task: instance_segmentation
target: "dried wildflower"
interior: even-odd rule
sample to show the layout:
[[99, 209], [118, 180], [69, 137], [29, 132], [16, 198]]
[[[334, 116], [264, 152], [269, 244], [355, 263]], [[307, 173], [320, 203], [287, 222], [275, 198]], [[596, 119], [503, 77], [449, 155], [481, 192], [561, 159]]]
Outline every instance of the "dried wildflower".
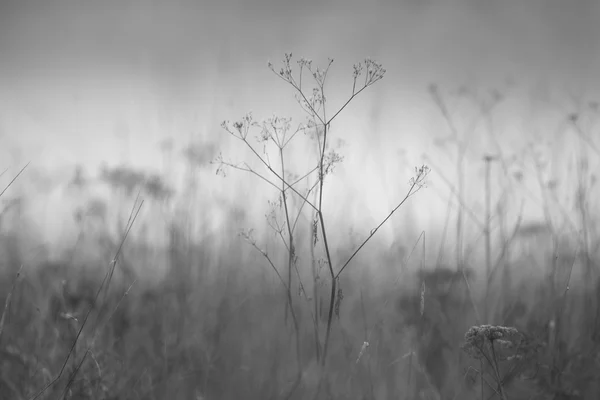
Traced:
[[325, 71], [318, 67], [317, 67], [313, 74], [314, 79], [316, 80], [320, 87], [324, 85], [325, 74], [326, 75]]
[[[520, 343], [520, 335], [517, 329], [509, 327], [486, 325], [472, 327], [466, 332], [464, 342], [462, 346], [463, 350], [468, 353], [471, 357], [478, 359], [487, 356], [488, 347], [494, 351], [502, 349], [511, 349], [516, 344]], [[493, 348], [494, 344], [499, 344], [498, 349]]]
[[237, 130], [241, 133], [241, 129], [243, 128], [243, 124], [240, 122], [236, 122], [235, 121], [234, 126], [236, 129]]
[[375, 61], [369, 58], [365, 59], [366, 71], [366, 77], [365, 86], [368, 86], [374, 83], [383, 78], [386, 71], [382, 66], [382, 64]]
[[[283, 62], [283, 66], [277, 74], [283, 79], [289, 82], [293, 81], [291, 68], [290, 63], [292, 55], [291, 53], [286, 53], [285, 58]], [[276, 73], [273, 65], [270, 61], [267, 64], [268, 68], [272, 70], [275, 74]]]
[[353, 70], [354, 68], [353, 74], [353, 78], [356, 79], [362, 74], [363, 67], [361, 63], [358, 63], [353, 65]]
[[309, 69], [311, 68], [312, 64], [312, 60], [302, 57], [301, 59], [297, 61], [298, 65], [301, 67], [306, 67]]
[[342, 162], [344, 158], [338, 153], [333, 150], [331, 150], [326, 154], [324, 156], [324, 175], [327, 175], [334, 172], [335, 167], [337, 164]]
[[312, 225], [312, 229], [313, 247], [318, 241], [318, 221], [319, 221], [317, 217], [314, 218]]
[[419, 189], [426, 187], [426, 178], [430, 171], [430, 169], [427, 165], [423, 165], [420, 167], [415, 167], [415, 172], [416, 176], [411, 178], [409, 181], [409, 186], [418, 188]]

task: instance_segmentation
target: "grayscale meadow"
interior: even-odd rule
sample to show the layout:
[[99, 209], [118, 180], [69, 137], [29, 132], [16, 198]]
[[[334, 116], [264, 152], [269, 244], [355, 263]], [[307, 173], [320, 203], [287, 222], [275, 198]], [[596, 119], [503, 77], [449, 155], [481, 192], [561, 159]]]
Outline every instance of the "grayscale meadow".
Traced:
[[596, 400], [600, 398], [600, 113], [600, 6], [599, 2], [438, 0], [285, 2], [271, 0], [171, 1], [0, 0], [0, 399], [203, 400], [235, 399], [338, 400]]

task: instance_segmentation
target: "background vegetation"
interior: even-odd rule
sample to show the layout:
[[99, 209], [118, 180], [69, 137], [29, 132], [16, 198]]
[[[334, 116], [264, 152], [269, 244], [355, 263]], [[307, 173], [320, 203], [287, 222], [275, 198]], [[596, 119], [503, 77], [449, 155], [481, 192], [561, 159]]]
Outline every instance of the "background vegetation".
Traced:
[[[432, 84], [428, 93], [447, 123], [449, 134], [436, 142], [455, 164], [455, 173], [444, 181], [451, 189], [445, 225], [434, 233], [407, 226], [411, 241], [387, 247], [377, 243], [377, 224], [360, 233], [328, 226], [320, 195], [344, 202], [342, 194], [327, 191], [327, 180], [344, 157], [326, 137], [336, 134], [332, 119], [344, 117], [344, 106], [328, 108], [325, 82], [332, 61], [322, 70], [302, 58], [297, 65], [288, 54], [280, 66], [269, 65], [297, 97], [309, 119], [296, 130], [288, 119], [273, 117], [257, 123], [250, 114], [235, 122], [223, 122], [223, 131], [248, 149], [249, 161], [229, 161], [225, 153], [212, 161], [219, 174], [244, 173], [256, 181], [256, 190], [273, 192], [264, 226], [246, 226], [246, 215], [257, 210], [231, 209], [217, 236], [193, 236], [189, 215], [193, 188], [202, 197], [202, 186], [193, 187], [165, 226], [169, 245], [160, 249], [144, 240], [144, 225], [153, 219], [138, 220], [140, 209], [157, 210], [173, 201], [174, 192], [161, 176], [125, 168], [103, 168], [97, 178], [110, 188], [117, 205], [95, 200], [72, 213], [81, 230], [77, 242], [59, 258], [47, 256], [47, 249], [28, 247], [25, 222], [18, 219], [28, 200], [10, 195], [10, 181], [3, 195], [1, 297], [5, 306], [0, 325], [0, 398], [141, 399], [359, 399], [597, 399], [600, 395], [600, 282], [597, 275], [599, 241], [595, 209], [597, 203], [595, 161], [600, 156], [593, 131], [598, 104], [582, 98], [560, 118], [560, 128], [577, 150], [565, 177], [555, 178], [556, 168], [544, 141], [552, 136], [543, 133], [520, 153], [506, 154], [495, 137], [493, 111], [506, 95], [499, 90], [476, 93], [473, 88], [447, 92]], [[426, 187], [428, 172], [439, 160], [431, 160], [430, 166], [417, 166], [405, 192], [382, 222], [402, 227], [402, 215], [393, 211], [435, 193]], [[368, 59], [354, 68], [350, 101], [360, 102], [360, 92], [384, 78], [383, 66]], [[496, 147], [494, 153], [482, 154], [480, 166], [465, 165], [465, 152], [481, 124]], [[535, 223], [523, 220], [524, 192], [542, 193], [538, 206], [544, 219]], [[305, 140], [303, 149], [312, 148], [316, 163], [289, 167], [285, 157], [294, 157], [294, 140]], [[484, 183], [477, 203], [466, 195], [473, 192], [465, 178], [465, 168], [481, 168]], [[476, 111], [473, 121], [456, 120], [451, 106], [458, 100], [472, 103]], [[82, 170], [75, 170], [70, 189], [84, 191], [89, 183]], [[190, 147], [186, 153], [190, 163], [206, 161], [207, 157]], [[149, 272], [159, 265], [165, 276]], [[130, 201], [129, 214], [122, 201]]]

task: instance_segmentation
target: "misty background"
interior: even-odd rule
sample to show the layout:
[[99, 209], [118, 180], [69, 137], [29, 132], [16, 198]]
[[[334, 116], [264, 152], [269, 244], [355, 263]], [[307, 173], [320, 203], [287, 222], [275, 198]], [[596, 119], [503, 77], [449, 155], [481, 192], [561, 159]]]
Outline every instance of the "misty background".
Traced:
[[[338, 109], [352, 92], [352, 65], [370, 56], [387, 70], [385, 78], [357, 97], [332, 125], [331, 139], [345, 159], [327, 183], [325, 211], [336, 230], [366, 233], [404, 196], [415, 167], [425, 163], [432, 168], [428, 188], [416, 195], [382, 232], [381, 242], [412, 244], [423, 229], [434, 235], [443, 227], [451, 192], [444, 178], [455, 183], [455, 152], [441, 145], [451, 131], [427, 89], [433, 83], [448, 100], [458, 130], [465, 129], [479, 114], [477, 106], [500, 93], [503, 99], [494, 109], [493, 118], [476, 123], [465, 158], [465, 193], [476, 212], [482, 212], [484, 154], [497, 154], [499, 144], [506, 158], [525, 160], [511, 165], [511, 173], [524, 175], [509, 217], [515, 221], [523, 198], [525, 217], [532, 222], [542, 218], [536, 172], [526, 161], [528, 144], [538, 146], [552, 168], [546, 180], [556, 179], [559, 194], [572, 197], [573, 162], [582, 150], [582, 140], [567, 121], [570, 113], [577, 113], [596, 144], [594, 117], [597, 113], [600, 61], [600, 4], [596, 1], [479, 1], [471, 0], [282, 2], [278, 1], [1, 1], [0, 6], [0, 166], [3, 187], [28, 162], [32, 163], [6, 195], [27, 197], [23, 215], [38, 240], [57, 246], [71, 246], [77, 235], [74, 210], [94, 198], [104, 199], [116, 218], [126, 218], [135, 196], [118, 195], [100, 183], [80, 192], [70, 187], [77, 165], [92, 180], [104, 168], [126, 166], [160, 175], [179, 195], [169, 205], [146, 203], [141, 220], [156, 242], [163, 240], [164, 228], [181, 207], [189, 207], [199, 232], [220, 232], [229, 235], [238, 227], [227, 218], [236, 210], [247, 210], [239, 226], [251, 227], [263, 222], [267, 199], [275, 196], [265, 184], [236, 170], [224, 177], [215, 175], [216, 166], [207, 163], [220, 153], [234, 161], [251, 160], [252, 154], [219, 126], [223, 120], [237, 121], [250, 110], [258, 121], [274, 114], [303, 122], [305, 117], [295, 102], [293, 90], [266, 67], [270, 60], [278, 71], [285, 52], [313, 60], [313, 64], [325, 67], [329, 56], [334, 59], [327, 86], [329, 106]], [[299, 166], [310, 155], [305, 147], [289, 157]], [[191, 145], [201, 155], [193, 162], [184, 156]], [[500, 191], [495, 180], [493, 190], [496, 201]], [[591, 171], [599, 158], [590, 158]], [[496, 163], [494, 174], [504, 174]], [[190, 195], [190, 180], [197, 185]], [[474, 95], [475, 101], [460, 100]]]

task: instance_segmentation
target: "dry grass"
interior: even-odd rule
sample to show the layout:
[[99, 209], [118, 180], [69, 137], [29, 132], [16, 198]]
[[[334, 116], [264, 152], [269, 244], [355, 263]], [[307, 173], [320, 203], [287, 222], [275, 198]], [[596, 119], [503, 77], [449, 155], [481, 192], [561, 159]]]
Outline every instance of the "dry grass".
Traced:
[[[58, 399], [65, 391], [71, 399], [176, 399], [217, 398], [278, 399], [287, 393], [295, 377], [294, 330], [285, 325], [280, 293], [258, 279], [251, 280], [234, 277], [241, 263], [241, 256], [230, 255], [230, 265], [219, 266], [221, 272], [207, 281], [190, 282], [173, 268], [169, 283], [152, 287], [139, 282], [134, 287], [115, 285], [103, 302], [103, 311], [93, 312], [74, 349], [70, 350], [88, 306], [89, 291], [100, 285], [101, 281], [89, 281], [76, 266], [67, 266], [55, 281], [66, 278], [73, 289], [67, 302], [60, 284], [40, 290], [39, 279], [49, 280], [39, 272], [24, 273], [9, 299], [10, 291], [3, 291], [8, 307], [2, 339], [1, 398], [29, 399], [56, 378], [70, 352], [63, 374], [41, 398]], [[465, 334], [475, 319], [461, 273], [445, 268], [414, 275], [413, 281], [423, 280], [426, 289], [423, 309], [421, 287], [405, 288], [360, 285], [364, 296], [350, 294], [359, 283], [350, 279], [341, 282], [347, 293], [332, 331], [332, 348], [325, 373], [315, 360], [312, 320], [306, 306], [296, 305], [301, 337], [302, 381], [291, 398], [312, 398], [323, 373], [322, 398], [411, 398], [477, 399], [492, 398], [496, 392], [508, 399], [597, 398], [599, 337], [591, 325], [595, 318], [593, 293], [570, 293], [564, 304], [564, 319], [552, 323], [550, 304], [544, 282], [521, 282], [516, 284], [538, 289], [532, 299], [505, 294], [511, 301], [493, 319], [516, 329], [522, 334], [513, 346], [495, 345], [495, 356], [487, 341], [475, 342]], [[470, 353], [463, 351], [470, 344]]]

